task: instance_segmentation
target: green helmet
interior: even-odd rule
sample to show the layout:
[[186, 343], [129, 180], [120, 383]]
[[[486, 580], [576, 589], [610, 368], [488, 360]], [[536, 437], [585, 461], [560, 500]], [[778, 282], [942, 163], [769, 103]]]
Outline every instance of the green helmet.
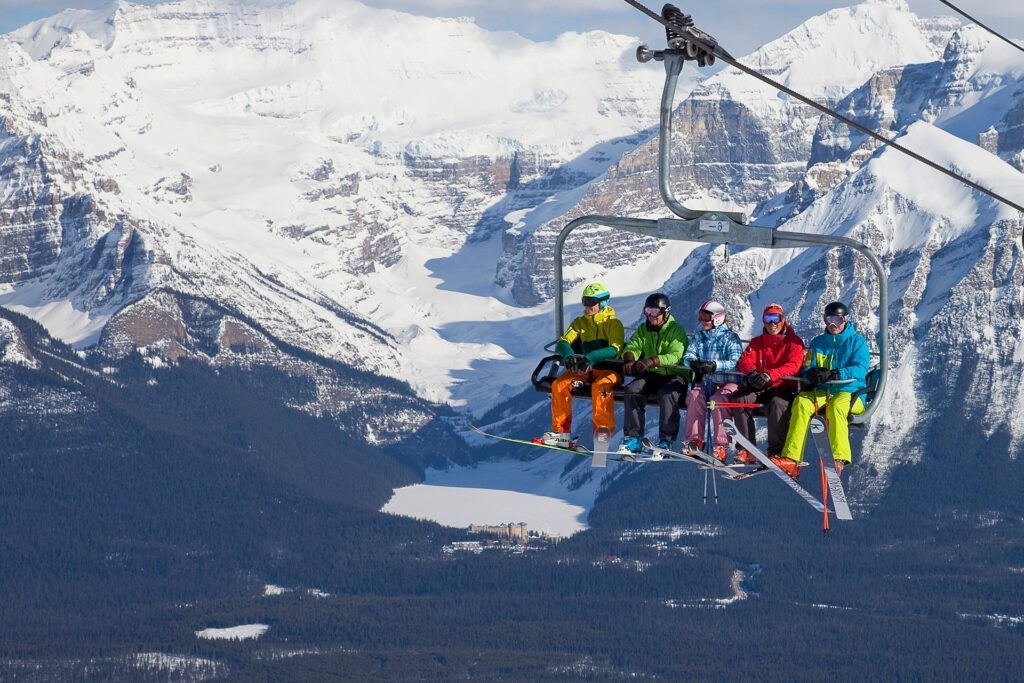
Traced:
[[610, 297], [610, 293], [604, 285], [600, 283], [595, 282], [586, 286], [583, 291], [582, 296], [586, 298], [593, 298], [602, 301], [607, 301]]

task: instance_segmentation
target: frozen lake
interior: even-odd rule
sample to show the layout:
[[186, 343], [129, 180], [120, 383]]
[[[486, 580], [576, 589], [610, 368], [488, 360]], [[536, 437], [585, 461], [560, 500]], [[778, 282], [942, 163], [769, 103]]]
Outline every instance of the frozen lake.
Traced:
[[530, 530], [557, 536], [569, 536], [588, 527], [586, 519], [593, 501], [595, 481], [575, 491], [568, 491], [557, 477], [566, 461], [552, 458], [541, 458], [530, 462], [514, 461], [484, 462], [473, 468], [457, 468], [445, 471], [427, 470], [425, 483], [397, 489], [382, 511], [393, 514], [434, 521], [445, 526], [463, 528], [473, 524], [497, 524], [525, 522]]

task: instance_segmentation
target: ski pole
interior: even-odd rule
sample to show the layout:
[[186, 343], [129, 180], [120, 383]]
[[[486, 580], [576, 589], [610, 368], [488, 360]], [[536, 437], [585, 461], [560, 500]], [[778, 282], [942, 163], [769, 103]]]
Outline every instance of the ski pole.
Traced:
[[[714, 410], [715, 402], [710, 400], [714, 389], [714, 385], [709, 376], [704, 377], [704, 386], [705, 400], [707, 401], [706, 416], [706, 425], [705, 440], [707, 452], [711, 457], [715, 457], [714, 452], [713, 443], [715, 438], [712, 415]], [[715, 471], [711, 469], [710, 473], [715, 504], [718, 505], [717, 480]], [[708, 472], [706, 470], [705, 475], [705, 490], [707, 485]]]
[[718, 503], [717, 480], [716, 471], [711, 469], [711, 476], [713, 488], [714, 499], [716, 506]]
[[704, 484], [703, 501], [706, 506], [707, 499], [708, 481], [709, 473], [712, 481], [714, 502], [718, 505], [717, 480], [713, 469], [705, 469], [704, 473], [705, 475]]
[[[714, 458], [713, 448], [714, 434], [712, 430], [712, 411], [706, 407], [705, 426], [705, 448], [707, 453]], [[713, 383], [711, 381], [710, 376], [703, 377], [703, 389], [705, 396], [706, 406], [711, 403], [710, 399], [712, 394]]]
[[828, 490], [827, 477], [823, 460], [819, 460], [821, 482], [822, 488], [823, 516], [823, 534], [828, 534], [830, 529], [829, 525]]

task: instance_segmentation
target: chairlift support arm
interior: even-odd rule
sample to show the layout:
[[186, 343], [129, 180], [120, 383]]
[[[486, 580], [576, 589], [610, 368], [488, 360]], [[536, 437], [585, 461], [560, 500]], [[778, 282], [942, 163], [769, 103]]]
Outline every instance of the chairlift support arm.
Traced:
[[[882, 395], [886, 383], [889, 351], [888, 332], [887, 280], [882, 263], [871, 249], [858, 240], [841, 236], [791, 232], [768, 227], [747, 224], [747, 215], [737, 212], [690, 210], [675, 198], [670, 181], [671, 118], [677, 83], [684, 61], [694, 58], [682, 50], [668, 50], [653, 52], [642, 46], [636, 52], [641, 63], [653, 59], [665, 62], [666, 77], [661, 104], [661, 126], [659, 136], [659, 188], [664, 202], [678, 218], [643, 219], [600, 215], [581, 216], [567, 223], [556, 239], [554, 256], [556, 339], [565, 333], [563, 278], [563, 246], [570, 233], [582, 225], [596, 225], [628, 231], [658, 239], [764, 248], [847, 247], [862, 254], [874, 270], [878, 284], [879, 306], [879, 331], [877, 339], [879, 354], [879, 377], [875, 395]], [[857, 422], [867, 422], [878, 402], [872, 401], [858, 418]]]

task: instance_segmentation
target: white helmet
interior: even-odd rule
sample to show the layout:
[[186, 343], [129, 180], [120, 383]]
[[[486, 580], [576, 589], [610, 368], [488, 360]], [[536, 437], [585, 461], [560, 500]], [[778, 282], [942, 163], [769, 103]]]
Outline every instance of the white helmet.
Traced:
[[724, 306], [719, 302], [712, 300], [708, 300], [701, 305], [699, 312], [706, 312], [710, 314], [714, 329], [725, 323], [726, 317], [726, 311]]

